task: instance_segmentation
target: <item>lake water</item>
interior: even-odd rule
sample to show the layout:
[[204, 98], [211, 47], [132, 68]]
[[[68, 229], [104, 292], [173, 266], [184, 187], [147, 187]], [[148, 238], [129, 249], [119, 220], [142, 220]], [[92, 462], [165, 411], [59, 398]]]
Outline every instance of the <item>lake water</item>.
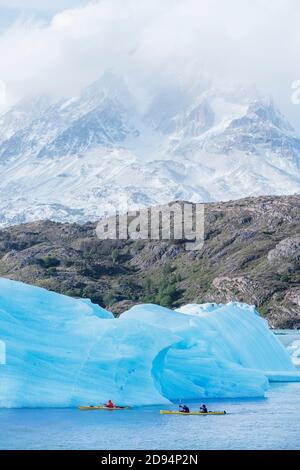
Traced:
[[[1, 432], [0, 437], [0, 449], [98, 449], [102, 450], [125, 449], [174, 449], [178, 450], [191, 449], [300, 449], [300, 382], [289, 384], [272, 384], [266, 399], [240, 399], [207, 401], [211, 410], [227, 410], [227, 416], [172, 416], [159, 414], [160, 407], [139, 408], [131, 411], [80, 411], [76, 409], [0, 409]], [[197, 409], [198, 403], [190, 403], [191, 408]]]
[[[81, 411], [74, 409], [0, 409], [0, 449], [96, 449], [103, 450], [126, 449], [168, 449], [172, 450], [205, 449], [282, 449], [300, 449], [300, 383], [291, 383], [287, 384], [272, 384], [265, 399], [249, 399], [205, 400], [210, 410], [225, 410], [229, 413], [224, 416], [172, 416], [159, 414], [160, 407], [151, 407], [139, 408], [129, 411]], [[300, 338], [300, 331], [277, 331], [279, 340], [287, 347]], [[201, 403], [187, 403], [191, 409], [197, 409]]]

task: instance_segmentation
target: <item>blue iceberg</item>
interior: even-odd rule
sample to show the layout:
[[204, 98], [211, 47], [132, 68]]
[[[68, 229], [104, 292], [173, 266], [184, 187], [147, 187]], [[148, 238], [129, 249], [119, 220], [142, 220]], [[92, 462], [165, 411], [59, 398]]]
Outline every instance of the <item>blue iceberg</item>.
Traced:
[[81, 404], [98, 404], [110, 398], [120, 404], [133, 405], [166, 404], [178, 399], [199, 399], [211, 397], [257, 397], [264, 396], [272, 375], [293, 377], [296, 373], [289, 354], [268, 328], [266, 323], [251, 306], [236, 303], [224, 304], [189, 305], [175, 311], [155, 305], [140, 305], [133, 307], [116, 320], [111, 313], [87, 300], [75, 299], [15, 281], [0, 278], [0, 350], [5, 356], [0, 362], [0, 407], [69, 407]]

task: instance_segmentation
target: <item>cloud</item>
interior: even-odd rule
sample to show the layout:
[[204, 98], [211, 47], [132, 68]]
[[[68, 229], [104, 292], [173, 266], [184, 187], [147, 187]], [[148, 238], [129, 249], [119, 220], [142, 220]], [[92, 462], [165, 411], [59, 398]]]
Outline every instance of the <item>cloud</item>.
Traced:
[[4, 105], [5, 105], [6, 101], [6, 86], [4, 82], [0, 80], [0, 107]]
[[[50, 92], [58, 94], [75, 93], [82, 86], [98, 77], [108, 68], [114, 69], [125, 77], [132, 87], [147, 95], [153, 94], [161, 87], [182, 85], [191, 87], [202, 75], [242, 84], [246, 86], [254, 84], [264, 93], [271, 94], [283, 109], [296, 121], [300, 109], [291, 104], [292, 83], [300, 77], [299, 51], [300, 47], [300, 4], [297, 0], [225, 0], [150, 0], [100, 0], [56, 14], [48, 23], [29, 20], [16, 21], [0, 35], [0, 79], [6, 83], [9, 95], [17, 97], [34, 92]], [[30, 1], [31, 7], [38, 2]]]
[[41, 0], [0, 0], [0, 8], [18, 9], [25, 10], [35, 10], [33, 9], [53, 11], [58, 10], [62, 10], [66, 8], [72, 8], [76, 4], [81, 4], [86, 3], [85, 0], [43, 0], [41, 3]]

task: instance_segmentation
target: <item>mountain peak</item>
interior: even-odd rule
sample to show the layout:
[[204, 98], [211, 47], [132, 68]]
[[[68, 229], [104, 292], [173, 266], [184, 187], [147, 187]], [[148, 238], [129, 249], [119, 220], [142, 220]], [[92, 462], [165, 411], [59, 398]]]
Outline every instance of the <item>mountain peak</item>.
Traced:
[[234, 199], [252, 195], [296, 193], [300, 191], [300, 140], [295, 135], [292, 128], [271, 100], [259, 97], [244, 90], [222, 89], [215, 87], [195, 93], [180, 87], [167, 88], [154, 96], [146, 113], [138, 112], [135, 97], [129, 91], [123, 79], [109, 71], [75, 96], [52, 102], [46, 97], [35, 97], [20, 102], [0, 117], [2, 127], [0, 137], [0, 208], [2, 225], [27, 221], [45, 217], [61, 221], [83, 221], [97, 218], [138, 201], [141, 206], [164, 203], [179, 199], [197, 202]]
[[93, 101], [97, 105], [103, 101], [101, 100], [108, 99], [116, 101], [125, 108], [129, 108], [134, 107], [134, 101], [129, 91], [124, 79], [111, 71], [106, 71], [100, 78], [93, 82], [83, 89], [80, 95], [81, 100], [89, 100]]
[[281, 129], [290, 132], [294, 132], [293, 128], [286, 118], [281, 113], [278, 108], [276, 108], [272, 99], [268, 98], [257, 100], [250, 104], [248, 110], [249, 114], [256, 115], [261, 121], [268, 122]]

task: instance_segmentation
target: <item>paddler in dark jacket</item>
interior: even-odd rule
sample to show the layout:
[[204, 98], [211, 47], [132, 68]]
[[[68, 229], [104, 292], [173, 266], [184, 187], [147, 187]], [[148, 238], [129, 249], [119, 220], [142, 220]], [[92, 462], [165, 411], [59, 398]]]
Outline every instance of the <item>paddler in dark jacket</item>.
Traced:
[[190, 413], [190, 409], [185, 405], [179, 405], [180, 412], [186, 413]]

